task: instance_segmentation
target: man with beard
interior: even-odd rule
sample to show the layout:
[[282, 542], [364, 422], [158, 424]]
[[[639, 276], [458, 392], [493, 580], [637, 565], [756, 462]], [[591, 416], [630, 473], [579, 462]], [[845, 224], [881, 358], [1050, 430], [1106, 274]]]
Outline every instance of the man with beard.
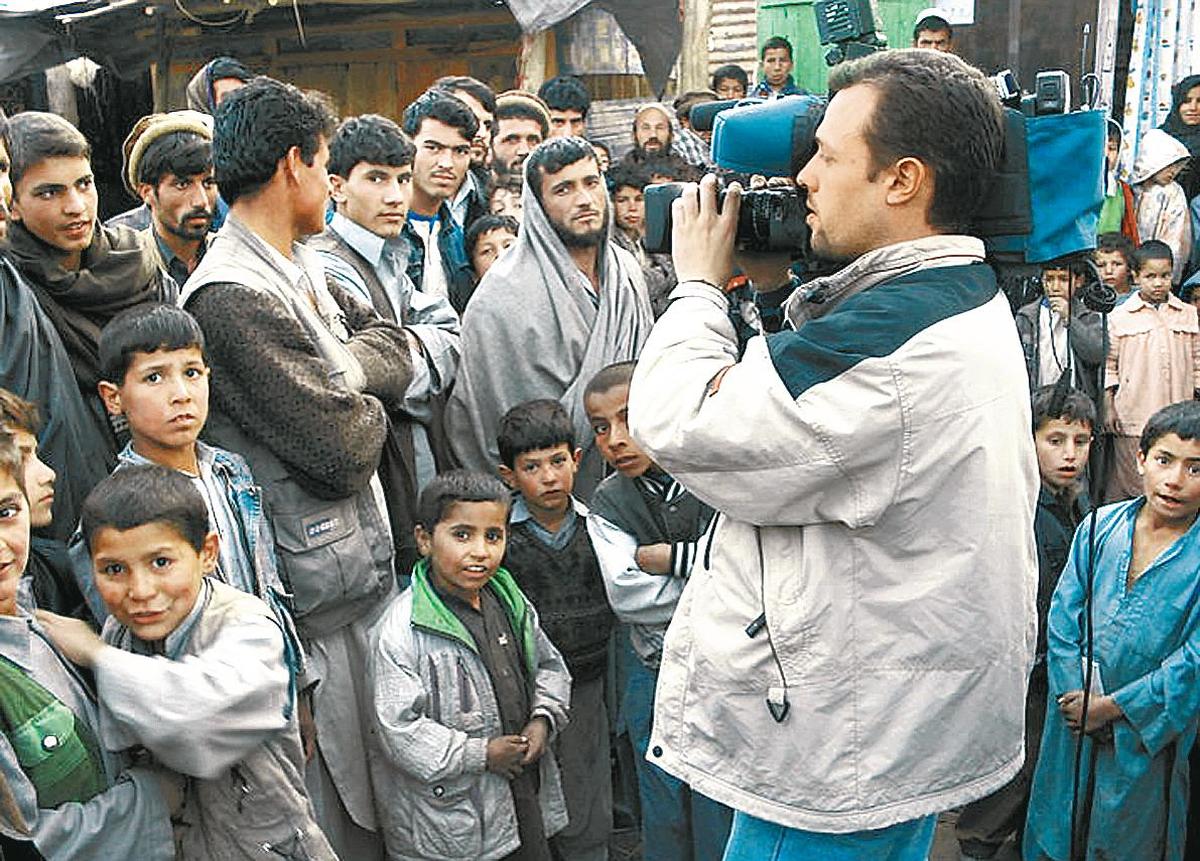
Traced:
[[495, 119], [496, 127], [492, 143], [492, 169], [498, 177], [515, 175], [521, 176], [523, 162], [538, 145], [549, 137], [551, 122], [549, 109], [541, 99], [532, 93], [520, 90], [511, 90], [500, 94], [497, 98]]
[[167, 114], [151, 115], [138, 123], [125, 168], [125, 182], [150, 209], [151, 221], [146, 233], [149, 247], [157, 253], [160, 267], [176, 285], [182, 285], [199, 262], [206, 248], [206, 239], [214, 218], [218, 193], [213, 173], [211, 121], [195, 111], [179, 111]]
[[500, 417], [516, 404], [536, 398], [555, 398], [563, 404], [575, 427], [577, 440], [587, 440], [575, 488], [585, 502], [603, 474], [603, 462], [596, 449], [581, 399], [586, 382], [603, 366], [636, 358], [653, 322], [642, 271], [632, 256], [611, 241], [606, 187], [591, 146], [580, 137], [550, 139], [536, 148], [525, 162], [524, 219], [519, 237], [482, 280], [463, 319], [462, 356], [458, 378], [447, 409], [447, 425], [454, 454], [463, 466], [489, 472], [499, 460], [495, 433]]

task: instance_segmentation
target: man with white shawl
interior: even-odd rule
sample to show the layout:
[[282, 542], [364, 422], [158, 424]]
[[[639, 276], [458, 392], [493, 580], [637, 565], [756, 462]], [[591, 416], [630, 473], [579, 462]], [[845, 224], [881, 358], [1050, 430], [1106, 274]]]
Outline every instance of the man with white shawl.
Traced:
[[605, 186], [592, 147], [580, 137], [546, 140], [525, 160], [524, 219], [519, 237], [483, 278], [462, 318], [462, 365], [445, 415], [453, 453], [464, 467], [491, 472], [499, 462], [496, 433], [501, 416], [514, 405], [535, 398], [559, 399], [571, 417], [583, 456], [575, 487], [575, 494], [586, 501], [603, 475], [603, 461], [595, 447], [582, 400], [583, 389], [594, 374], [608, 364], [635, 359], [652, 326], [653, 318], [641, 269], [633, 257], [610, 240], [612, 227]]

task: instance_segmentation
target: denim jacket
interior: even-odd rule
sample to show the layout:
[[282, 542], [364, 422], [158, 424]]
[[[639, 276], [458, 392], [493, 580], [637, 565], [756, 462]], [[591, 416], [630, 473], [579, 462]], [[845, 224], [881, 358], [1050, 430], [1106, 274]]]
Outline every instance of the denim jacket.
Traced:
[[[443, 202], [438, 211], [439, 228], [438, 235], [438, 245], [446, 277], [451, 305], [461, 316], [474, 290], [475, 281], [471, 262], [466, 252], [464, 230], [453, 217], [447, 204]], [[423, 238], [412, 227], [410, 222], [406, 221], [403, 230], [403, 235], [408, 239], [410, 248], [407, 274], [419, 290], [423, 281], [425, 257], [425, 246]]]

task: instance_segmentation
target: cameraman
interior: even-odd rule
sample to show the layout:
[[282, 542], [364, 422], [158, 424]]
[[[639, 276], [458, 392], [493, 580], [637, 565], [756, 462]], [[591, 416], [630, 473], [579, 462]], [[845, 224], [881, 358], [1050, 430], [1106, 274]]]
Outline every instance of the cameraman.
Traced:
[[654, 461], [721, 513], [703, 565], [696, 567], [666, 639], [649, 758], [699, 791], [738, 810], [725, 859], [924, 859], [932, 843], [935, 815], [1004, 786], [1023, 762], [1023, 701], [1035, 643], [1033, 514], [1038, 491], [1027, 378], [1011, 313], [977, 239], [963, 234], [998, 162], [1004, 138], [997, 95], [981, 73], [953, 56], [904, 49], [875, 54], [831, 72], [832, 99], [817, 133], [817, 154], [801, 169], [815, 253], [846, 264], [838, 273], [810, 282], [786, 302], [786, 331], [751, 339], [740, 361], [723, 290], [731, 271], [739, 192], [731, 190], [720, 213], [714, 177], [688, 188], [674, 205], [673, 255], [681, 284], [641, 354], [630, 397], [630, 430]]

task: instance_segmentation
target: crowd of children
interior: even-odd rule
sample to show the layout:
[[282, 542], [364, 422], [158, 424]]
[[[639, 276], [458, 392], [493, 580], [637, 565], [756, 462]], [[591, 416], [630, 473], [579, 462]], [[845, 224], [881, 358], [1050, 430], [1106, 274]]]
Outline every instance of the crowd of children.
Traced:
[[[676, 284], [670, 257], [646, 252], [644, 188], [653, 181], [687, 180], [708, 163], [707, 140], [687, 122], [692, 106], [712, 97], [742, 98], [749, 82], [739, 67], [719, 68], [708, 91], [638, 108], [626, 156], [579, 138], [590, 104], [578, 80], [553, 79], [538, 93], [495, 93], [474, 78], [443, 77], [395, 122], [372, 114], [335, 123], [324, 101], [222, 59], [202, 69], [194, 111], [147, 117], [126, 141], [125, 181], [146, 204], [100, 227], [87, 141], [59, 117], [27, 112], [0, 126], [0, 281], [6, 340], [0, 391], [0, 747], [6, 803], [0, 805], [0, 858], [606, 860], [616, 820], [634, 816], [645, 861], [718, 861], [734, 814], [647, 761], [658, 671], [674, 610], [715, 529], [716, 513], [649, 458], [628, 431], [629, 393], [639, 346]], [[1039, 565], [1037, 661], [1026, 697], [1027, 763], [1011, 784], [959, 811], [957, 835], [965, 857], [990, 858], [1015, 837], [1028, 859], [1066, 861], [1080, 840], [1116, 858], [1183, 858], [1188, 765], [1200, 712], [1197, 512], [1200, 507], [1200, 327], [1194, 293], [1186, 147], [1164, 131], [1147, 137], [1128, 185], [1111, 175], [1097, 251], [1044, 264], [1041, 296], [1015, 311], [1029, 376], [1041, 491], [1035, 518]], [[488, 417], [490, 462], [461, 470], [445, 421], [468, 333], [502, 280], [549, 247], [556, 276], [579, 294], [541, 315], [582, 333], [554, 356], [489, 358], [493, 377], [520, 371], [536, 381]], [[790, 43], [775, 38], [764, 47], [763, 97], [793, 92]], [[1119, 305], [1106, 316], [1088, 308], [1081, 295], [1093, 276], [1114, 288]], [[245, 118], [289, 115], [267, 134]], [[551, 379], [551, 360], [571, 366], [568, 382]], [[613, 787], [622, 748], [629, 785]]]

